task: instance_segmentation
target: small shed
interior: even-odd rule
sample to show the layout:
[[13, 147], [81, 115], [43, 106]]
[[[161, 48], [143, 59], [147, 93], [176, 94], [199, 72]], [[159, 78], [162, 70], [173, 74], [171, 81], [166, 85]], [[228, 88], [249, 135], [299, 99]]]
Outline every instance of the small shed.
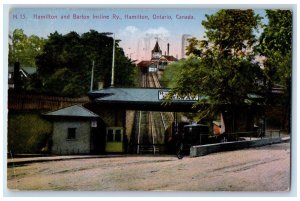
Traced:
[[99, 130], [99, 122], [99, 116], [91, 111], [80, 105], [75, 105], [68, 107], [55, 111], [44, 114], [45, 117], [53, 123], [52, 138], [52, 143], [51, 152], [54, 154], [89, 154], [96, 150], [97, 145], [94, 141], [94, 135], [102, 135], [98, 132]]

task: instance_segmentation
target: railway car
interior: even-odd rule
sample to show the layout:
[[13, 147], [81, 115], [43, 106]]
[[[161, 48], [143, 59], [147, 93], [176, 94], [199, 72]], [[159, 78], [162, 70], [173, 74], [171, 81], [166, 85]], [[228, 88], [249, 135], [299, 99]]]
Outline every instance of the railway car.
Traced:
[[160, 71], [164, 71], [166, 67], [168, 64], [168, 62], [166, 61], [159, 61], [158, 64], [158, 70]]
[[196, 145], [201, 145], [209, 143], [209, 126], [201, 124], [190, 124], [186, 122], [181, 122], [177, 124], [177, 125], [173, 123], [172, 126], [167, 129], [165, 133], [165, 143], [169, 152], [170, 153], [174, 153], [174, 152], [176, 148], [176, 142], [179, 140], [183, 142], [185, 149], [185, 150], [189, 150], [190, 147]]
[[193, 146], [194, 145], [200, 145], [207, 144], [208, 142], [209, 132], [209, 128], [207, 125], [199, 124], [193, 124], [191, 125], [186, 125], [184, 126], [183, 139], [183, 143], [187, 145]]

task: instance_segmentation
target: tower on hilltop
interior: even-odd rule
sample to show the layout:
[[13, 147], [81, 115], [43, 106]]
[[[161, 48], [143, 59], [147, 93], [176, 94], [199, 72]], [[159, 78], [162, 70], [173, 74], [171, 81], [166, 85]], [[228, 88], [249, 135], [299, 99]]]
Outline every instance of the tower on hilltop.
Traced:
[[155, 60], [159, 59], [162, 55], [162, 49], [161, 51], [160, 47], [158, 43], [158, 38], [156, 42], [156, 43], [152, 51], [151, 60]]

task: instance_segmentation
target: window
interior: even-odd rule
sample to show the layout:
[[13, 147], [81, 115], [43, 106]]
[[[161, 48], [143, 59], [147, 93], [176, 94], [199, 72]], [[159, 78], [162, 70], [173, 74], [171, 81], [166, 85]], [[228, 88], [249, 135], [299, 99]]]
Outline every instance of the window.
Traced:
[[118, 129], [116, 130], [115, 131], [115, 141], [120, 142], [122, 141], [121, 136], [122, 138], [121, 131], [122, 130]]
[[113, 129], [108, 129], [107, 136], [107, 141], [110, 142], [114, 141], [114, 138]]
[[122, 142], [123, 132], [123, 128], [121, 127], [109, 127], [111, 128], [107, 128], [107, 139], [106, 137], [107, 142]]
[[76, 139], [76, 128], [68, 128], [68, 134], [67, 138], [68, 140], [72, 140]]

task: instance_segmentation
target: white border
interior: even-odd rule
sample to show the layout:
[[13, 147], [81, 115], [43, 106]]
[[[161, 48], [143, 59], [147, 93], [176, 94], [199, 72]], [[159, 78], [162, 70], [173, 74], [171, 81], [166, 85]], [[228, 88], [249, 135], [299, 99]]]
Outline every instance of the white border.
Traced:
[[[69, 193], [63, 192], [54, 193], [50, 192], [43, 193], [30, 192], [14, 193], [12, 194], [5, 192], [6, 186], [6, 182], [1, 182], [0, 187], [4, 190], [5, 196], [17, 196], [26, 197], [22, 199], [34, 200], [42, 198], [29, 198], [32, 196], [57, 196], [61, 197], [70, 196], [77, 196], [71, 200], [82, 200], [81, 197], [90, 196], [104, 196], [108, 197], [115, 196], [126, 196], [127, 198], [141, 196], [163, 196], [188, 196], [190, 200], [194, 200], [195, 198], [189, 196], [195, 196], [226, 197], [225, 200], [232, 196], [234, 196], [229, 200], [241, 199], [237, 197], [252, 196], [276, 196], [271, 200], [276, 200], [286, 196], [297, 196], [297, 189], [292, 189], [291, 193], [229, 193], [218, 192], [210, 193], [159, 193], [135, 192], [105, 193], [89, 192], [85, 193], [79, 192], [73, 192]], [[221, 8], [235, 7], [239, 8], [244, 7], [259, 8], [267, 5], [271, 8], [281, 7], [288, 4], [295, 4], [295, 11], [297, 11], [299, 10], [299, 5], [297, 0], [287, 0], [283, 1], [279, 0], [272, 0], [264, 1], [260, 0], [244, 1], [237, 0], [225, 1], [214, 0], [202, 2], [198, 0], [184, 0], [186, 1], [172, 0], [165, 1], [159, 0], [148, 0], [142, 1], [142, 5], [138, 0], [127, 0], [126, 5], [120, 0], [110, 0], [109, 3], [105, 2], [100, 2], [105, 7], [113, 7], [112, 4], [119, 8], [120, 4], [124, 4], [120, 7], [127, 7], [131, 5], [133, 7], [168, 7], [172, 6], [177, 7], [194, 7], [196, 6], [187, 4], [196, 4], [197, 6], [210, 7], [223, 7]], [[8, 29], [4, 26], [8, 26], [8, 7], [2, 8], [1, 6], [0, 11], [3, 15], [1, 19], [4, 25], [0, 31], [1, 41], [0, 60], [4, 62], [1, 64], [3, 70], [0, 74], [1, 91], [4, 97], [0, 99], [3, 110], [0, 117], [1, 126], [3, 131], [3, 135], [0, 135], [0, 141], [3, 142], [3, 148], [0, 153], [3, 157], [1, 171], [2, 178], [6, 181], [6, 151], [5, 142], [7, 142], [6, 134], [7, 126], [7, 111], [6, 107], [7, 99], [7, 70], [3, 68], [7, 63], [7, 37]], [[298, 188], [296, 178], [299, 182], [299, 174], [297, 175], [296, 167], [299, 167], [299, 160], [297, 160], [297, 144], [299, 144], [299, 139], [296, 135], [298, 130], [298, 120], [299, 108], [297, 107], [298, 91], [298, 83], [296, 78], [299, 77], [297, 67], [297, 50], [299, 46], [299, 42], [298, 38], [299, 32], [297, 24], [295, 22], [293, 25], [295, 35], [293, 43], [296, 45], [292, 48], [294, 52], [293, 57], [293, 95], [292, 99], [293, 103], [292, 118], [293, 116], [292, 125], [292, 167], [292, 182], [294, 188]], [[4, 0], [2, 4], [21, 4], [22, 7], [31, 7], [35, 4], [45, 5], [47, 7], [57, 4], [63, 7], [73, 6], [88, 7], [92, 5], [85, 5], [87, 4], [97, 4], [99, 1], [84, 0], [86, 1], [78, 0], [69, 1], [53, 0], [41, 1], [33, 0], [27, 1], [25, 5], [23, 0]], [[297, 19], [295, 20], [299, 23], [299, 15], [294, 11], [294, 15]], [[224, 5], [225, 3], [235, 4], [237, 5]], [[297, 197], [293, 197], [291, 198], [283, 198], [286, 199], [293, 199]], [[181, 199], [183, 198], [172, 198], [171, 199]], [[257, 199], [255, 198], [247, 198], [250, 199]]]

